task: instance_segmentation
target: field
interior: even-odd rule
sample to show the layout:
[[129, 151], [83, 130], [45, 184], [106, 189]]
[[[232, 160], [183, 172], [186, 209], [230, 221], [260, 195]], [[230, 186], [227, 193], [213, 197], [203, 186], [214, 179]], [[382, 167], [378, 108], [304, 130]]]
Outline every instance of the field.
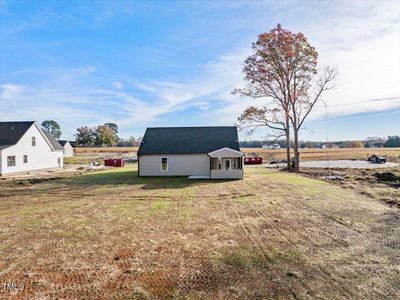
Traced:
[[90, 153], [124, 153], [137, 152], [138, 148], [139, 147], [91, 147], [89, 148], [74, 148], [74, 153], [78, 155]]
[[2, 186], [0, 190], [0, 283], [12, 282], [23, 283], [22, 291], [10, 292], [0, 289], [0, 298], [75, 299], [253, 299], [395, 299], [400, 293], [400, 214], [398, 208], [355, 190], [307, 177], [311, 174], [293, 174], [262, 168], [246, 168], [244, 181], [190, 181], [185, 178], [137, 178], [136, 165], [121, 169], [112, 169], [69, 178], [26, 185]]
[[[300, 149], [300, 159], [304, 161], [311, 160], [366, 160], [368, 156], [374, 154], [387, 157], [389, 161], [395, 162], [400, 161], [400, 148], [340, 148], [336, 149]], [[286, 159], [286, 149], [273, 149], [251, 148], [242, 148], [241, 150], [246, 153], [247, 156], [252, 154], [263, 157], [264, 160], [268, 162], [273, 160], [280, 159]]]
[[64, 161], [65, 164], [88, 164], [92, 162], [96, 161], [102, 164], [105, 158], [123, 158], [130, 159], [136, 157], [136, 152], [137, 154], [138, 147], [93, 147], [89, 148], [74, 148], [74, 156], [72, 157], [65, 158]]
[[[370, 155], [375, 154], [387, 157], [389, 161], [396, 162], [400, 162], [400, 148], [341, 148], [339, 149], [301, 149], [300, 154], [301, 160], [305, 161], [314, 160], [338, 160], [342, 159], [349, 160], [353, 160], [357, 159], [364, 160]], [[106, 157], [111, 157], [115, 158], [122, 157], [135, 157], [138, 149], [137, 147], [105, 147], [101, 148], [78, 148], [74, 149], [75, 153], [75, 157], [66, 159], [66, 163], [88, 163], [92, 160], [95, 159], [101, 160]], [[273, 149], [251, 148], [243, 148], [241, 149], [248, 157], [253, 155], [263, 157], [265, 162], [276, 160], [286, 159], [286, 149]]]

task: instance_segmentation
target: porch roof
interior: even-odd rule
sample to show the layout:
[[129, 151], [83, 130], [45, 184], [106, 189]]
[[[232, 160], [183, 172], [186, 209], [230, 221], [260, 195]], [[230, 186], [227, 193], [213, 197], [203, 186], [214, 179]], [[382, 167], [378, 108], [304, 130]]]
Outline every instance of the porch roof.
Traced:
[[244, 156], [244, 153], [227, 147], [225, 147], [220, 149], [219, 149], [209, 153], [207, 154], [211, 157], [240, 157]]

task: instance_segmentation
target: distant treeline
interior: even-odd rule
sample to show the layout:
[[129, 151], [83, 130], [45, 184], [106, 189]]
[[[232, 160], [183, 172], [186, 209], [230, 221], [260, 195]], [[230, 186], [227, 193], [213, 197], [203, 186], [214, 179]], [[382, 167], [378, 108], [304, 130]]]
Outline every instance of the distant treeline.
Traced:
[[[80, 147], [101, 147], [105, 146], [128, 147], [138, 147], [141, 143], [142, 137], [136, 138], [132, 136], [127, 139], [120, 138], [118, 135], [119, 129], [117, 124], [113, 123], [103, 123], [105, 124], [92, 127], [88, 126], [82, 126], [77, 128], [77, 132], [75, 135], [75, 144]], [[370, 148], [393, 147], [400, 147], [400, 136], [396, 135], [397, 136], [388, 136], [387, 138], [373, 137], [368, 137], [364, 140], [327, 142], [301, 141], [299, 143], [300, 148]], [[240, 141], [240, 147], [247, 148], [261, 148], [264, 146], [274, 145], [278, 144], [282, 148], [286, 148], [286, 141], [281, 139], [276, 140], [248, 140]], [[54, 137], [58, 140], [61, 136], [61, 129], [59, 124], [53, 120], [46, 120], [41, 123], [42, 128], [50, 133]], [[280, 147], [271, 147], [275, 149]]]
[[118, 133], [119, 129], [117, 124], [113, 123], [104, 123], [106, 124], [95, 126], [96, 127], [82, 126], [77, 128], [77, 132], [75, 136], [79, 147], [101, 147], [105, 146], [110, 147], [114, 146], [119, 147], [136, 147], [140, 145], [141, 141], [141, 137], [137, 138], [132, 136], [127, 139], [119, 138]]
[[[362, 148], [366, 148], [395, 147], [400, 147], [400, 136], [390, 136], [386, 139], [382, 138], [368, 138], [364, 140], [350, 141], [321, 142], [309, 141], [301, 141], [299, 144], [300, 148]], [[278, 140], [274, 141], [268, 140], [246, 140], [244, 141], [240, 141], [240, 147], [247, 148], [262, 148], [265, 144], [266, 146], [270, 145], [277, 144], [282, 148], [286, 148], [286, 140]]]
[[400, 136], [389, 136], [387, 141], [385, 142], [384, 147], [400, 147]]

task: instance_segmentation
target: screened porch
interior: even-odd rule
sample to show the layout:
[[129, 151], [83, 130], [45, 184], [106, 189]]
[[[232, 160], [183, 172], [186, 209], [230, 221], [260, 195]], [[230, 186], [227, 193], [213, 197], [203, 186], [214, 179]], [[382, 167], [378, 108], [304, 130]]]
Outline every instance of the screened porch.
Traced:
[[219, 150], [209, 153], [210, 159], [210, 177], [216, 179], [239, 179], [243, 177], [243, 153], [229, 148], [224, 148]]

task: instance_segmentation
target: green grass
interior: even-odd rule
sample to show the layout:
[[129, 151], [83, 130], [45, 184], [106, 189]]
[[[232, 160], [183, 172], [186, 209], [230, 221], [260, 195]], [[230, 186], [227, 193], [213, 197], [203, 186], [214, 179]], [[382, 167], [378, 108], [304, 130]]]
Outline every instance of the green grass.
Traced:
[[270, 264], [271, 258], [265, 255], [259, 249], [250, 247], [238, 247], [231, 251], [223, 253], [222, 255], [217, 255], [217, 259], [223, 263], [232, 267], [245, 269], [254, 267], [258, 268], [262, 268]]
[[64, 164], [80, 164], [87, 165], [95, 160], [96, 161], [101, 162], [99, 163], [103, 164], [103, 160], [99, 159], [99, 160], [88, 158], [87, 158], [76, 156], [72, 157], [70, 157], [64, 158]]
[[27, 219], [24, 219], [18, 224], [21, 229], [36, 230], [40, 228], [44, 225], [43, 223], [43, 219], [37, 218], [31, 218]]
[[171, 206], [171, 201], [162, 201], [158, 200], [151, 203], [151, 209], [154, 211], [164, 210], [169, 207]]

